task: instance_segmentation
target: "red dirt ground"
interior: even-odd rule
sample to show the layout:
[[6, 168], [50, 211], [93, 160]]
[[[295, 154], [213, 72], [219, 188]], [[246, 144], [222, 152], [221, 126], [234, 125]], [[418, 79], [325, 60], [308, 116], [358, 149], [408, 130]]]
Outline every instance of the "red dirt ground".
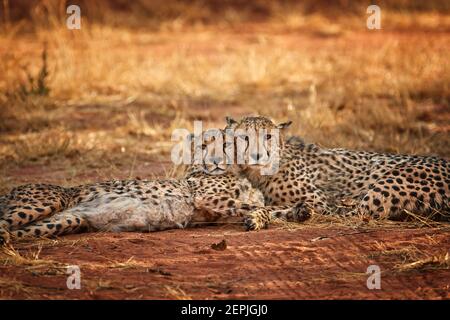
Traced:
[[[402, 270], [397, 267], [409, 261], [409, 249], [426, 251], [427, 256], [444, 254], [450, 250], [450, 237], [447, 231], [430, 228], [414, 229], [364, 230], [341, 228], [325, 229], [311, 226], [293, 229], [277, 226], [258, 232], [245, 232], [238, 226], [218, 226], [181, 230], [173, 230], [148, 234], [132, 233], [112, 234], [106, 233], [68, 236], [54, 242], [45, 242], [39, 255], [39, 259], [55, 261], [68, 265], [79, 265], [81, 270], [81, 290], [69, 290], [66, 285], [67, 277], [65, 268], [54, 265], [11, 265], [7, 263], [0, 266], [0, 298], [85, 299], [302, 299], [450, 299], [450, 270], [432, 264], [416, 269]], [[381, 267], [381, 290], [369, 290], [366, 285], [367, 278], [366, 269], [372, 263]], [[14, 247], [23, 256], [28, 256], [40, 249], [34, 242], [23, 242]], [[225, 250], [215, 250], [210, 246], [225, 239], [227, 245]]]

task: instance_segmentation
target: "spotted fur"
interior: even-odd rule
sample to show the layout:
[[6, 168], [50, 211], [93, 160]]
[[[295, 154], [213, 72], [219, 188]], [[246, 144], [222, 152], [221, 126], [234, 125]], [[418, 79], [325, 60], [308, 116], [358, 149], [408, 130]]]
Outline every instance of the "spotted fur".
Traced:
[[[286, 139], [283, 133], [279, 145], [279, 171], [273, 175], [261, 175], [259, 165], [239, 164], [240, 174], [250, 181], [254, 187], [258, 188], [263, 192], [266, 206], [275, 205], [294, 205], [299, 212], [327, 214], [333, 213], [342, 214], [359, 214], [379, 218], [387, 218], [395, 220], [402, 220], [414, 214], [438, 219], [448, 219], [450, 214], [449, 210], [450, 182], [450, 164], [446, 160], [435, 157], [389, 154], [341, 149], [327, 149], [314, 144], [308, 143], [297, 137]], [[265, 117], [245, 117], [239, 122], [229, 118], [227, 128], [249, 130], [281, 128], [282, 131], [287, 126], [278, 126]]]

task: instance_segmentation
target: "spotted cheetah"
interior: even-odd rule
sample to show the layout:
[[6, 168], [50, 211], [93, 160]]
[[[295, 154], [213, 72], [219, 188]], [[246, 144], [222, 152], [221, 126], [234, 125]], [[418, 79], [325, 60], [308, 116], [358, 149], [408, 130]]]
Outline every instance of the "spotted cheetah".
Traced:
[[[281, 131], [277, 151], [279, 159], [278, 171], [272, 175], [261, 175], [261, 165], [251, 165], [247, 163], [237, 165], [239, 173], [251, 182], [253, 186], [263, 191], [266, 206], [275, 205], [294, 205], [297, 212], [327, 214], [359, 214], [376, 218], [386, 218], [394, 220], [405, 220], [411, 213], [440, 220], [449, 220], [450, 166], [446, 160], [434, 157], [377, 153], [342, 149], [327, 149], [311, 143], [307, 143], [297, 136], [287, 139], [284, 132], [291, 122], [276, 125], [266, 117], [257, 116], [255, 117], [244, 117], [240, 122], [227, 117], [227, 129], [257, 130], [262, 128], [268, 130], [277, 129]], [[267, 134], [262, 150], [268, 153], [271, 136]], [[251, 157], [259, 158], [261, 154], [252, 155]]]
[[[203, 223], [229, 222], [237, 217], [243, 220], [248, 230], [256, 230], [266, 227], [269, 221], [266, 217], [273, 214], [288, 219], [292, 214], [292, 206], [282, 206], [272, 207], [272, 212], [265, 208], [263, 196], [259, 190], [252, 188], [250, 182], [233, 174], [223, 159], [214, 163], [188, 166], [183, 179], [149, 180], [128, 180], [110, 181], [67, 188], [48, 184], [29, 184], [15, 188], [7, 195], [0, 198], [0, 240], [7, 243], [10, 238], [37, 237], [48, 237], [85, 231], [152, 231], [191, 226]], [[207, 156], [211, 149], [208, 142], [201, 145], [203, 157]]]

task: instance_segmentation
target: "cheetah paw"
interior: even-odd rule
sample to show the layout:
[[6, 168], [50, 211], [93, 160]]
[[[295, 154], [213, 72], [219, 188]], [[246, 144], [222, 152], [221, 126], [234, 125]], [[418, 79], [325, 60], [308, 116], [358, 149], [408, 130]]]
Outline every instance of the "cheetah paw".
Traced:
[[4, 230], [0, 230], [0, 246], [2, 246], [8, 244], [10, 241], [10, 236], [8, 232]]
[[244, 219], [244, 224], [246, 228], [246, 231], [255, 231], [268, 228], [268, 222], [264, 221], [257, 213], [249, 213]]
[[303, 222], [307, 220], [311, 217], [312, 213], [310, 212], [312, 212], [311, 208], [303, 203], [302, 203], [295, 205], [295, 206], [292, 210], [292, 221], [297, 222]]

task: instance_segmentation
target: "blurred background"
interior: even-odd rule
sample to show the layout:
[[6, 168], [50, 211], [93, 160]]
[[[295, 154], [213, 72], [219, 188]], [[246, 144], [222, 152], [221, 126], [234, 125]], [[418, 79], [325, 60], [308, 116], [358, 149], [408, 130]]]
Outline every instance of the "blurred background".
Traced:
[[[193, 128], [193, 120], [203, 120], [205, 128], [223, 127], [226, 114], [238, 118], [243, 115], [258, 114], [269, 116], [278, 121], [293, 119], [292, 133], [327, 147], [343, 147], [385, 152], [427, 154], [450, 157], [450, 1], [439, 0], [331, 1], [208, 0], [196, 1], [166, 0], [107, 0], [75, 1], [53, 0], [0, 0], [0, 194], [24, 182], [48, 182], [68, 185], [115, 178], [152, 178], [172, 175], [170, 158], [171, 134], [174, 128]], [[367, 6], [376, 3], [381, 9], [381, 30], [367, 30]], [[81, 30], [68, 30], [66, 7], [76, 3], [81, 9]]]

